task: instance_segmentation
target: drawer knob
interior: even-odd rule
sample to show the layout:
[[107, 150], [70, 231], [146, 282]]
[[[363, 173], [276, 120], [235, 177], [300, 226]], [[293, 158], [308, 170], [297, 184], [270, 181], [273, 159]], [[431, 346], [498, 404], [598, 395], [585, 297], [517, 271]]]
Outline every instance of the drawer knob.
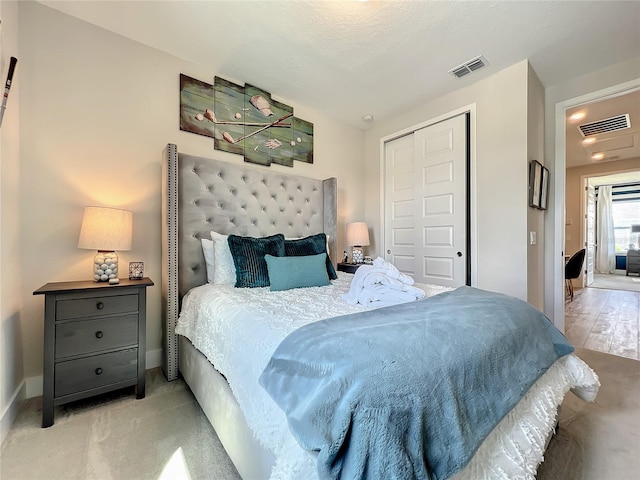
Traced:
[[100, 339], [101, 338], [103, 337], [103, 332], [101, 331], [97, 331], [95, 334], [96, 338]]
[[96, 307], [98, 310], [102, 310], [104, 307], [104, 306], [103, 302], [99, 301], [98, 303], [97, 301]]
[[95, 369], [95, 374], [97, 375], [101, 375], [103, 372], [103, 370], [99, 367]]

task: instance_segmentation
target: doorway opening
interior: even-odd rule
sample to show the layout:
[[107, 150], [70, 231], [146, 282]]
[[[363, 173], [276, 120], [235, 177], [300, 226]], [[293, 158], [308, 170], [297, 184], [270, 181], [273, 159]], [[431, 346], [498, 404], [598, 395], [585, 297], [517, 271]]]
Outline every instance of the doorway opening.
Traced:
[[[640, 251], [639, 241], [633, 237], [634, 225], [640, 230], [640, 156], [638, 123], [640, 114], [640, 90], [637, 86], [606, 96], [601, 95], [590, 102], [577, 102], [564, 111], [566, 142], [565, 148], [564, 231], [563, 249], [566, 257], [583, 248], [586, 252], [582, 273], [573, 282], [575, 289], [573, 299], [566, 297], [564, 303], [564, 332], [572, 344], [594, 350], [640, 360], [639, 344], [640, 338], [640, 275], [634, 275], [634, 268], [627, 274], [627, 261]], [[610, 108], [630, 109], [624, 114], [637, 118], [632, 125], [611, 134], [600, 134], [591, 139], [585, 135], [578, 137], [576, 133], [582, 125], [589, 121], [613, 117]], [[577, 122], [571, 119], [576, 113], [591, 116]]]

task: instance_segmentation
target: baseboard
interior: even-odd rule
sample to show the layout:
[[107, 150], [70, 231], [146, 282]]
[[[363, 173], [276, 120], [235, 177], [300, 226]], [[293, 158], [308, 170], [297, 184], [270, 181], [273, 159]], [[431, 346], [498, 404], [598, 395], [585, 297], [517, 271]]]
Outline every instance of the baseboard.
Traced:
[[[43, 392], [43, 378], [42, 374], [37, 376], [29, 377], [24, 380], [26, 387], [25, 389], [26, 393], [26, 398], [31, 398], [41, 396]], [[146, 351], [146, 370], [162, 366], [163, 350], [161, 349], [156, 349], [158, 350]]]
[[41, 396], [43, 392], [43, 375], [36, 375], [38, 376], [27, 377], [25, 380], [26, 398], [29, 399], [34, 397]]
[[3, 443], [11, 428], [19, 411], [21, 403], [26, 397], [25, 381], [23, 380], [14, 392], [7, 406], [0, 419], [0, 444]]
[[163, 353], [163, 349], [156, 349], [158, 350], [146, 351], [146, 368], [147, 370], [158, 367], [162, 367]]

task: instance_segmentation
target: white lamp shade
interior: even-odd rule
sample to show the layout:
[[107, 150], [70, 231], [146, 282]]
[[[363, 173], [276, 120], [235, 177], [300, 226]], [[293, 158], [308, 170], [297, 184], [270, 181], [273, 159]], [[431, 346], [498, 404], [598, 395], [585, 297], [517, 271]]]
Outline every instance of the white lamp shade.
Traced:
[[347, 245], [354, 246], [366, 246], [370, 245], [369, 234], [367, 224], [364, 222], [353, 222], [347, 224]]
[[131, 250], [132, 242], [132, 211], [102, 207], [85, 207], [83, 219], [78, 244], [78, 248], [108, 251], [113, 251], [117, 250], [126, 251]]

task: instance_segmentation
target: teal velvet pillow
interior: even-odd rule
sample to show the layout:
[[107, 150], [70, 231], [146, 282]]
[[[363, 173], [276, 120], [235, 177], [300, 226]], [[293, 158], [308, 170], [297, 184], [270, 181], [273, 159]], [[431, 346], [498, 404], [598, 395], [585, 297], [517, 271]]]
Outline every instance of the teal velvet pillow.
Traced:
[[265, 259], [267, 266], [271, 291], [280, 291], [289, 289], [329, 285], [330, 283], [326, 267], [326, 263], [327, 256], [325, 252], [320, 254], [304, 256], [291, 256], [277, 257], [270, 255], [265, 255]]
[[327, 239], [325, 233], [320, 233], [318, 234], [299, 239], [285, 240], [285, 256], [303, 256], [314, 255], [322, 253], [326, 253], [326, 268], [329, 279], [334, 280], [338, 278], [327, 251]]
[[269, 278], [265, 256], [267, 254], [278, 257], [285, 255], [284, 244], [284, 237], [281, 233], [273, 236], [258, 238], [229, 235], [228, 242], [235, 266], [236, 270], [236, 280], [235, 287], [262, 287], [269, 286]]

